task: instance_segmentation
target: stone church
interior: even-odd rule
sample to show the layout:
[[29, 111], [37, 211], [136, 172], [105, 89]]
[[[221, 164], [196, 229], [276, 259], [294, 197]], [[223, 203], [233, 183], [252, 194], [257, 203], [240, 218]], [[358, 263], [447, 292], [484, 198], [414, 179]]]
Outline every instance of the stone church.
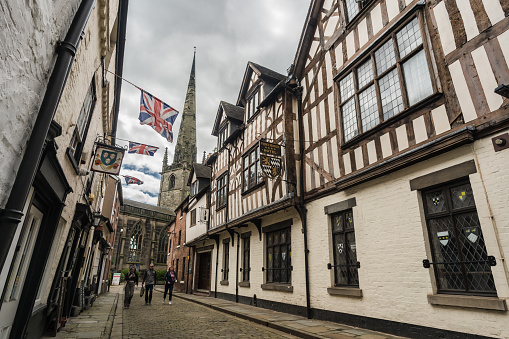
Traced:
[[195, 88], [195, 55], [194, 55], [184, 108], [182, 114], [180, 127], [172, 164], [168, 166], [168, 152], [166, 148], [161, 174], [160, 189], [158, 202], [158, 206], [174, 210], [189, 194], [189, 188], [187, 184], [192, 165], [196, 162], [197, 153], [196, 138], [196, 111]]

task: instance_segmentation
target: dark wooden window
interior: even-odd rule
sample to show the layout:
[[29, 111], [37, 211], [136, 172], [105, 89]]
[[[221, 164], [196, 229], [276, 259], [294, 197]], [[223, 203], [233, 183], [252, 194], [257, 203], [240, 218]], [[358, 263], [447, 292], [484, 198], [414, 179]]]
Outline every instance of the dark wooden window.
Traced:
[[352, 210], [349, 210], [331, 215], [332, 221], [333, 258], [334, 260], [334, 282], [335, 286], [359, 286], [356, 250], [353, 215]]
[[369, 56], [361, 60], [338, 80], [340, 108], [343, 134], [343, 141], [345, 142], [369, 130], [433, 94], [435, 90], [431, 80], [431, 68], [428, 62], [429, 58], [425, 40], [422, 35], [421, 18], [423, 14], [419, 13], [394, 30], [389, 37], [373, 48]]
[[291, 283], [291, 228], [287, 228], [271, 232], [266, 233], [266, 257], [267, 261], [266, 270], [267, 283]]
[[472, 189], [468, 180], [458, 181], [422, 191], [426, 220], [432, 255], [433, 265], [438, 293], [461, 294], [467, 294], [496, 296], [496, 290], [490, 266], [486, 261], [488, 255], [480, 223], [478, 217]]
[[80, 165], [84, 142], [85, 142], [96, 101], [97, 101], [95, 85], [95, 80], [93, 77], [83, 103], [81, 109], [71, 140], [68, 150], [68, 155], [72, 160], [73, 164], [76, 168]]
[[228, 280], [229, 266], [229, 242], [223, 244], [223, 280], [226, 281]]
[[142, 247], [142, 242], [143, 238], [142, 231], [142, 227], [140, 223], [136, 223], [133, 228], [131, 232], [129, 247], [129, 251], [128, 262], [140, 262], [140, 259]]
[[191, 215], [190, 224], [192, 226], [196, 225], [196, 209], [194, 209], [191, 211]]
[[257, 108], [260, 102], [260, 97], [259, 99], [260, 92], [257, 88], [253, 93], [248, 100], [247, 109], [247, 117], [248, 121], [252, 116], [254, 116], [257, 111]]
[[243, 191], [247, 190], [262, 182], [263, 180], [262, 172], [259, 158], [260, 158], [259, 150], [259, 146], [256, 146], [255, 148], [248, 152], [246, 156], [243, 159]]
[[343, 0], [344, 8], [346, 12], [346, 15], [345, 15], [347, 22], [351, 22], [360, 12], [360, 11], [370, 3], [374, 1], [375, 0]]
[[228, 179], [228, 175], [226, 174], [217, 180], [217, 208], [221, 208], [227, 205], [227, 198], [228, 192], [227, 188]]
[[226, 124], [223, 129], [219, 132], [218, 141], [218, 149], [220, 149], [223, 147], [224, 143], [224, 142], [228, 137], [228, 124]]
[[250, 237], [246, 237], [242, 239], [242, 251], [243, 259], [242, 257], [243, 262], [242, 267], [242, 281], [248, 282], [249, 281], [250, 269]]

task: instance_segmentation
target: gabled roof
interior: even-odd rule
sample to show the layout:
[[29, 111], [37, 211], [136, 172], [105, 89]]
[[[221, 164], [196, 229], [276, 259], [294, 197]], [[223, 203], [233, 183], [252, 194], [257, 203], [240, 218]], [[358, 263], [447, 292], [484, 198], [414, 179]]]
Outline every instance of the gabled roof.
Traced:
[[254, 72], [262, 79], [267, 82], [273, 83], [277, 83], [285, 79], [287, 77], [284, 75], [279, 73], [257, 64], [252, 62], [248, 62], [241, 87], [238, 99], [237, 100], [237, 106], [242, 106], [242, 99], [246, 96], [252, 74]]
[[192, 181], [193, 176], [195, 173], [197, 178], [201, 178], [210, 179], [212, 176], [212, 168], [208, 166], [196, 163], [195, 162], [192, 167], [188, 180], [188, 185], [190, 185]]
[[217, 112], [215, 121], [213, 126], [212, 135], [217, 136], [219, 131], [219, 128], [221, 121], [222, 114], [224, 113], [227, 119], [232, 120], [236, 120], [243, 123], [245, 111], [243, 107], [237, 106], [224, 101], [221, 101]]
[[324, 0], [312, 0], [309, 8], [299, 42], [298, 48], [295, 56], [291, 73], [300, 79], [306, 63], [308, 53], [311, 46], [317, 25], [319, 16], [322, 8]]

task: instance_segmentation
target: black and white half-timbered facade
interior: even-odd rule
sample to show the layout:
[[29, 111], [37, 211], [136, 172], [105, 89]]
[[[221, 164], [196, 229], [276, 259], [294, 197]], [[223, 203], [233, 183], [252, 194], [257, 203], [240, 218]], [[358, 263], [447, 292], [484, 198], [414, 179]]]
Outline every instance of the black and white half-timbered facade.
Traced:
[[509, 337], [508, 321], [509, 273], [505, 256], [509, 250], [509, 175], [505, 172], [509, 159], [509, 2], [502, 0], [312, 0], [293, 64], [287, 77], [249, 62], [236, 104], [220, 103], [212, 134], [218, 137], [217, 151], [204, 163], [212, 168], [208, 227], [196, 243], [204, 251], [211, 250], [212, 277], [209, 290], [217, 297], [404, 336], [420, 338]]

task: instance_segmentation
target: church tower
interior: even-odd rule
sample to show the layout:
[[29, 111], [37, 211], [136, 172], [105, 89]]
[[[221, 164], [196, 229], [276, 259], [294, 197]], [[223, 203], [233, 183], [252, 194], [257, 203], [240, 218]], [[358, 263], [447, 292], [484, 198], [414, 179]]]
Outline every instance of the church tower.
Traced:
[[196, 163], [197, 150], [196, 139], [196, 112], [195, 89], [195, 61], [196, 49], [194, 53], [190, 77], [179, 131], [172, 164], [168, 166], [168, 149], [166, 148], [162, 167], [158, 206], [175, 210], [177, 207], [189, 193], [189, 188], [187, 184], [188, 179], [193, 163]]

